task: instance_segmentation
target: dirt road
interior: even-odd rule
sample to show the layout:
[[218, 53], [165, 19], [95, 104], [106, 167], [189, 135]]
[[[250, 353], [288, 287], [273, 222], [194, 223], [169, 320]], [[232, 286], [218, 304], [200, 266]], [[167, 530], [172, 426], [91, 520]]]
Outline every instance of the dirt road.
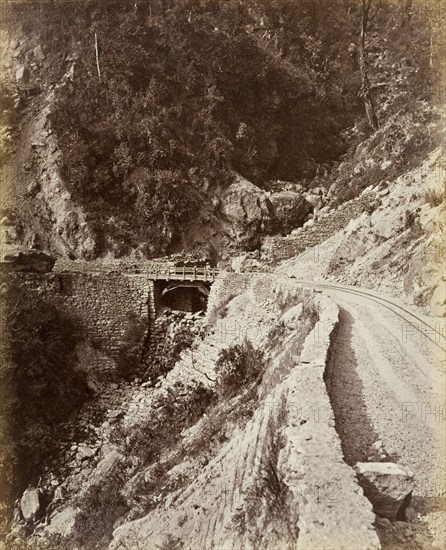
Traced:
[[438, 332], [445, 332], [440, 322], [425, 324], [421, 315], [418, 323], [410, 315], [400, 315], [372, 298], [327, 283], [331, 288], [323, 287], [323, 292], [329, 294], [341, 308], [339, 329], [333, 346], [332, 367], [328, 387], [336, 420], [336, 427], [341, 438], [346, 462], [350, 464], [366, 460], [369, 446], [380, 438], [391, 460], [410, 468], [414, 473], [416, 484], [412, 502], [419, 520], [429, 525], [433, 539], [444, 540], [444, 532], [439, 524], [444, 520], [446, 489], [446, 458], [445, 363], [444, 340]]

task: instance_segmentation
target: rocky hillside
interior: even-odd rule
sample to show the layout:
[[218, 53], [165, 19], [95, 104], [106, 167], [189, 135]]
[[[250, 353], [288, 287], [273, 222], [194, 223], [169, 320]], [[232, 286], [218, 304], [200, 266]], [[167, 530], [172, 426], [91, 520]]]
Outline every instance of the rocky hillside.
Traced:
[[[123, 354], [116, 358], [79, 330], [79, 321], [46, 302], [36, 273], [24, 273], [24, 279], [37, 282], [35, 296], [19, 295], [2, 274], [0, 315], [9, 332], [0, 349], [3, 401], [8, 414], [0, 429], [5, 440], [0, 461], [8, 465], [0, 482], [13, 482], [0, 511], [0, 524], [8, 533], [0, 541], [12, 550], [145, 548], [147, 539], [163, 550], [206, 548], [319, 548], [331, 539], [339, 547], [379, 548], [376, 519], [351, 467], [345, 462], [325, 384], [340, 314], [334, 301], [298, 287], [293, 279], [328, 280], [388, 291], [438, 317], [446, 315], [445, 231], [444, 90], [444, 5], [438, 2], [372, 1], [365, 39], [365, 52], [360, 53], [361, 2], [304, 0], [106, 0], [35, 2], [16, 0], [4, 3], [0, 30], [2, 101], [0, 152], [3, 169], [0, 226], [2, 253], [25, 248], [51, 253], [63, 268], [93, 270], [95, 265], [118, 272], [126, 262], [138, 272], [143, 259], [170, 255], [173, 263], [192, 257], [236, 271], [213, 283], [206, 315], [165, 312], [150, 336], [146, 320], [128, 326]], [[74, 288], [53, 272], [56, 292], [69, 297]], [[97, 277], [108, 296], [116, 297], [98, 267]], [[433, 547], [424, 541], [404, 540], [415, 548]], [[142, 362], [141, 339], [151, 348]], [[92, 372], [96, 359], [105, 367], [103, 373]], [[110, 324], [99, 312], [97, 324]]]
[[[64, 429], [65, 437], [34, 488], [26, 490], [20, 500], [13, 528], [7, 539], [8, 548], [20, 548], [25, 536], [27, 548], [143, 548], [148, 540], [164, 548], [241, 547], [268, 548], [296, 543], [316, 548], [324, 538], [361, 541], [364, 548], [379, 548], [371, 505], [361, 492], [352, 469], [344, 462], [323, 377], [332, 332], [337, 322], [338, 311], [334, 303], [297, 288], [288, 278], [242, 275], [219, 280], [214, 286], [202, 336], [182, 356], [174, 368], [155, 383], [138, 381], [104, 390], [94, 407], [89, 403]], [[324, 524], [318, 523], [313, 507], [317, 501], [324, 519]], [[343, 502], [343, 509], [333, 510], [333, 504]], [[323, 413], [315, 411], [315, 402]]]
[[[442, 150], [438, 148], [414, 169], [407, 171], [390, 183], [382, 182], [379, 186], [367, 188], [359, 198], [359, 203], [367, 204], [369, 208], [349, 208], [339, 225], [339, 209], [320, 215], [316, 224], [320, 224], [325, 238], [318, 240], [314, 238], [314, 227], [300, 229], [294, 237], [275, 242], [271, 246], [279, 252], [283, 249], [289, 259], [282, 261], [277, 270], [300, 279], [330, 279], [342, 283], [380, 290], [401, 298], [407, 303], [422, 307], [428, 315], [439, 317], [446, 316], [445, 230], [444, 221], [446, 210], [445, 195], [445, 162]], [[307, 243], [300, 249], [300, 243]]]
[[[366, 120], [357, 47], [361, 18], [358, 2], [276, 2], [115, 1], [31, 3], [18, 0], [5, 5], [2, 31], [3, 97], [2, 155], [5, 161], [2, 230], [10, 246], [37, 247], [65, 257], [152, 257], [185, 250], [197, 251], [217, 261], [238, 249], [257, 250], [263, 235], [286, 234], [304, 224], [315, 208], [314, 193], [334, 206], [381, 179], [399, 175], [414, 158], [435, 147], [432, 128], [439, 119], [434, 106], [441, 96], [437, 83], [442, 71], [440, 13], [431, 4], [389, 1], [378, 4], [368, 27], [366, 60], [380, 128], [376, 133]], [[376, 163], [359, 166], [354, 160], [358, 147], [375, 151]]]
[[[299, 287], [293, 278], [279, 274], [231, 274], [219, 278], [212, 287], [207, 315], [188, 315], [172, 324], [175, 333], [191, 327], [195, 336], [166, 370], [162, 358], [136, 379], [103, 379], [93, 390], [94, 396], [77, 405], [76, 413], [59, 424], [52, 436], [51, 454], [35, 464], [35, 476], [24, 491], [19, 492], [4, 540], [8, 550], [22, 550], [147, 548], [147, 541], [163, 549], [226, 548], [322, 548], [328, 538], [334, 547], [387, 548], [440, 549], [441, 529], [430, 530], [413, 518], [416, 509], [407, 507], [414, 484], [413, 473], [388, 456], [369, 431], [354, 449], [357, 458], [351, 463], [345, 432], [339, 432], [339, 410], [332, 387], [340, 383], [335, 373], [340, 344], [345, 349], [345, 341], [339, 340], [343, 311], [332, 299]], [[355, 380], [340, 381], [349, 387], [344, 413], [351, 419], [361, 405], [350, 393]], [[84, 345], [74, 372], [80, 373], [98, 352]], [[366, 440], [376, 441], [369, 450]], [[370, 492], [369, 481], [378, 489]]]

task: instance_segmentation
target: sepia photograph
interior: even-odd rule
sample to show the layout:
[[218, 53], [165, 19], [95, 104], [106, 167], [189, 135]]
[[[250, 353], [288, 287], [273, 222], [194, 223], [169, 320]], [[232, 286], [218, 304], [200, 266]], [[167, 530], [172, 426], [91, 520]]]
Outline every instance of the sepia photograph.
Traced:
[[0, 0], [0, 550], [442, 550], [446, 541], [446, 0]]

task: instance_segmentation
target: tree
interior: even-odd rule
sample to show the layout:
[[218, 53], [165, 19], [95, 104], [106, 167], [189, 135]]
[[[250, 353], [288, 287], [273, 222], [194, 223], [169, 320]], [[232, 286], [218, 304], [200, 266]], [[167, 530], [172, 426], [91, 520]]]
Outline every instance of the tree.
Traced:
[[401, 26], [403, 27], [409, 24], [411, 19], [412, 13], [411, 14], [413, 0], [404, 0], [404, 1], [401, 6]]
[[379, 127], [379, 123], [377, 115], [368, 74], [368, 68], [366, 48], [366, 35], [369, 25], [379, 11], [380, 6], [377, 7], [375, 12], [372, 17], [370, 13], [372, 5], [372, 0], [362, 0], [361, 15], [361, 25], [359, 45], [358, 51], [359, 55], [359, 63], [361, 78], [361, 89], [360, 94], [363, 99], [369, 124], [375, 130]]

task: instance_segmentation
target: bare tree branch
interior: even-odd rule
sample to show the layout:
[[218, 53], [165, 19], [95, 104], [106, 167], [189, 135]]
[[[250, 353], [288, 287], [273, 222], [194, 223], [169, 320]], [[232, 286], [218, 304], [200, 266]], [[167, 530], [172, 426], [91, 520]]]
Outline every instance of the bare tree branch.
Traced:
[[368, 18], [369, 22], [369, 23], [373, 21], [378, 13], [382, 7], [382, 2], [380, 1], [376, 9], [375, 13]]
[[372, 0], [362, 0], [362, 17], [358, 52], [359, 56], [359, 64], [361, 76], [361, 89], [360, 94], [363, 99], [368, 120], [371, 127], [375, 130], [379, 127], [379, 122], [377, 116], [368, 73], [368, 65], [366, 51], [366, 38], [367, 28], [370, 21], [369, 16], [370, 9], [372, 4]]
[[209, 377], [206, 373], [200, 370], [195, 366], [194, 357], [192, 349], [190, 350], [191, 360], [191, 365], [193, 370], [204, 376], [210, 381], [214, 383], [216, 382], [216, 379], [213, 379]]

